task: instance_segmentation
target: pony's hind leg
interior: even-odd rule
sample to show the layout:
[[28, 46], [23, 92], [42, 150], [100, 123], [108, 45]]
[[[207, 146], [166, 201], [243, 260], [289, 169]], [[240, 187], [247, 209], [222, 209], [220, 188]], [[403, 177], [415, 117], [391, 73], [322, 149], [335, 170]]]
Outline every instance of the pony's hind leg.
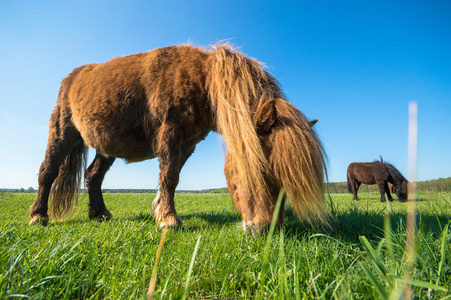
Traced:
[[165, 227], [172, 228], [181, 227], [183, 224], [176, 212], [174, 200], [176, 186], [178, 186], [180, 169], [182, 161], [181, 153], [180, 138], [177, 128], [171, 124], [163, 123], [160, 128], [160, 131], [158, 135], [158, 148], [157, 153], [160, 163], [160, 188], [157, 196], [152, 203], [152, 214], [160, 227]]
[[32, 218], [28, 225], [42, 224], [40, 225], [46, 226], [49, 220], [48, 209], [48, 201], [50, 193], [51, 188], [54, 181], [58, 174], [58, 170], [60, 165], [63, 161], [66, 153], [63, 152], [62, 149], [58, 149], [58, 150], [51, 153], [46, 154], [45, 159], [42, 163], [40, 167], [39, 175], [38, 180], [39, 187], [37, 192], [37, 196], [34, 203], [31, 206], [29, 210], [29, 216]]
[[[68, 170], [59, 170], [65, 160], [70, 155], [73, 157], [77, 157], [83, 152], [85, 147], [80, 135], [73, 125], [70, 120], [70, 114], [62, 113], [58, 104], [51, 117], [49, 127], [49, 134], [47, 147], [44, 160], [41, 165], [38, 178], [38, 182], [39, 186], [36, 199], [29, 209], [29, 214], [31, 218], [30, 225], [39, 224], [46, 226], [49, 220], [48, 209], [48, 202], [51, 189], [53, 184], [59, 173]], [[59, 188], [64, 190], [64, 187]]]
[[106, 157], [96, 152], [96, 155], [93, 161], [86, 171], [85, 174], [86, 183], [89, 195], [89, 218], [92, 220], [102, 221], [111, 219], [112, 215], [107, 209], [104, 202], [101, 187], [104, 177], [106, 173], [114, 162], [116, 157]]

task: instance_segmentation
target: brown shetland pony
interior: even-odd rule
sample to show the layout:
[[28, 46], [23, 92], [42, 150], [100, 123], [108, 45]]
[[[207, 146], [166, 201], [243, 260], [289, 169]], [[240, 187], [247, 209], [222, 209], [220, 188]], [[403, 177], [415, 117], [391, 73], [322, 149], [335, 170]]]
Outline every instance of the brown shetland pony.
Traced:
[[[228, 44], [215, 45], [210, 51], [187, 45], [168, 47], [114, 59], [106, 63], [85, 65], [76, 69], [62, 81], [56, 106], [50, 120], [47, 150], [39, 174], [39, 187], [37, 197], [30, 209], [31, 224], [38, 223], [45, 225], [49, 222], [48, 205], [50, 195], [50, 209], [56, 218], [61, 218], [70, 211], [76, 198], [86, 158], [87, 147], [97, 148], [97, 155], [84, 173], [89, 196], [89, 218], [96, 220], [110, 219], [112, 215], [104, 204], [101, 187], [104, 176], [117, 156], [131, 163], [158, 157], [160, 164], [160, 190], [152, 204], [152, 214], [160, 226], [179, 227], [182, 223], [175, 210], [174, 195], [181, 169], [200, 141], [212, 130], [222, 134], [227, 147], [225, 171], [232, 197], [242, 216], [244, 226], [260, 230], [270, 224], [278, 192], [283, 187], [297, 214], [310, 222], [318, 220], [326, 222], [323, 201], [325, 166], [325, 155], [321, 144], [306, 117], [285, 99], [276, 79], [263, 69], [262, 64], [236, 51]], [[280, 213], [279, 224], [283, 221], [283, 212]]]
[[377, 184], [381, 195], [380, 202], [386, 202], [385, 192], [389, 201], [394, 201], [390, 193], [391, 192], [396, 193], [399, 201], [404, 202], [407, 200], [407, 186], [408, 182], [400, 172], [392, 165], [383, 161], [382, 157], [381, 160], [368, 163], [352, 163], [348, 166], [347, 173], [347, 184], [349, 192], [354, 195], [354, 200], [358, 200], [357, 193], [361, 183], [368, 184]]

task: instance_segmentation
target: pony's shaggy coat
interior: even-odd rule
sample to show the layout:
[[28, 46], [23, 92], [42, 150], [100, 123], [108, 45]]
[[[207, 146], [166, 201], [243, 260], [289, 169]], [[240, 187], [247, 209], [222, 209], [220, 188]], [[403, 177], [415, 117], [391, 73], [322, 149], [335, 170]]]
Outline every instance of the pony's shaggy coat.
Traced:
[[[358, 200], [357, 193], [361, 183], [368, 184], [377, 184], [381, 195], [380, 202], [386, 202], [385, 192], [389, 201], [393, 201], [390, 191], [396, 193], [398, 200], [402, 202], [407, 201], [407, 179], [391, 164], [384, 162], [381, 157], [381, 160], [372, 162], [362, 163], [352, 163], [348, 166], [347, 173], [347, 181], [348, 191], [354, 195], [354, 200]], [[390, 188], [389, 183], [393, 186]]]
[[[57, 218], [63, 217], [71, 208], [76, 199], [87, 146], [96, 148], [97, 155], [84, 174], [89, 194], [89, 218], [99, 220], [112, 218], [103, 201], [101, 186], [104, 176], [117, 157], [133, 162], [159, 157], [160, 165], [160, 191], [152, 205], [152, 213], [161, 226], [182, 226], [174, 205], [174, 192], [178, 183], [180, 170], [199, 142], [213, 129], [223, 136], [227, 149], [225, 172], [232, 197], [243, 218], [243, 224], [259, 229], [269, 225], [278, 191], [283, 187], [299, 216], [311, 222], [315, 220], [326, 221], [323, 206], [325, 155], [320, 142], [304, 115], [285, 99], [277, 81], [256, 60], [250, 59], [227, 44], [213, 46], [210, 51], [187, 45], [168, 47], [114, 59], [106, 63], [86, 65], [76, 69], [62, 81], [57, 103], [49, 123], [49, 138], [45, 159], [40, 168], [38, 196], [30, 209], [31, 223], [48, 223], [48, 198], [52, 188], [50, 209]], [[278, 218], [280, 223], [283, 218], [283, 211]]]

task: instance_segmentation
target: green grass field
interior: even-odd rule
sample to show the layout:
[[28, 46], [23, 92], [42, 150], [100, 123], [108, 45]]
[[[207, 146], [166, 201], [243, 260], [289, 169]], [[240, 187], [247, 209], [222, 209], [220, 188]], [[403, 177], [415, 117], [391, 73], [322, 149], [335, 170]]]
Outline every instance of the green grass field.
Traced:
[[[352, 201], [352, 196], [347, 194], [332, 194], [327, 206], [331, 214], [331, 228], [314, 228], [299, 221], [288, 207], [283, 228], [271, 234], [253, 236], [242, 232], [239, 217], [228, 194], [176, 194], [176, 207], [185, 229], [167, 232], [158, 269], [154, 299], [235, 299], [375, 299], [395, 297], [403, 288], [405, 274], [409, 268], [406, 264], [405, 251], [405, 214], [407, 205], [396, 201], [389, 204], [378, 202], [379, 194], [362, 194], [359, 202]], [[62, 221], [51, 221], [48, 227], [28, 227], [28, 210], [36, 194], [0, 193], [0, 299], [146, 299], [147, 292], [162, 232], [148, 215], [154, 194], [104, 194], [105, 202], [115, 218], [105, 223], [89, 222], [87, 215], [87, 194], [81, 195], [78, 208], [72, 216]], [[425, 193], [417, 195], [417, 213], [416, 260], [412, 270], [413, 278], [408, 282], [412, 284], [416, 299], [451, 299], [451, 264], [450, 236], [448, 229], [451, 213], [451, 193]], [[386, 213], [390, 213], [390, 222], [384, 222]]]

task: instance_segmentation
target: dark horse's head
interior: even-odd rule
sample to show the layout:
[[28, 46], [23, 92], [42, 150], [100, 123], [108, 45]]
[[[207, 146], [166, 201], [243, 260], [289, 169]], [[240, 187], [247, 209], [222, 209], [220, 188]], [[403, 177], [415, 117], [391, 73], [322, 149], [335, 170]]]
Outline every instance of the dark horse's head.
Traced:
[[396, 185], [394, 185], [396, 195], [397, 195], [399, 201], [403, 202], [407, 201], [408, 190], [407, 189], [407, 180], [404, 179], [400, 184]]
[[392, 165], [388, 163], [384, 163], [387, 167], [387, 169], [393, 181], [394, 192], [395, 192], [400, 202], [404, 202], [407, 201], [408, 197], [408, 182], [406, 178]]

